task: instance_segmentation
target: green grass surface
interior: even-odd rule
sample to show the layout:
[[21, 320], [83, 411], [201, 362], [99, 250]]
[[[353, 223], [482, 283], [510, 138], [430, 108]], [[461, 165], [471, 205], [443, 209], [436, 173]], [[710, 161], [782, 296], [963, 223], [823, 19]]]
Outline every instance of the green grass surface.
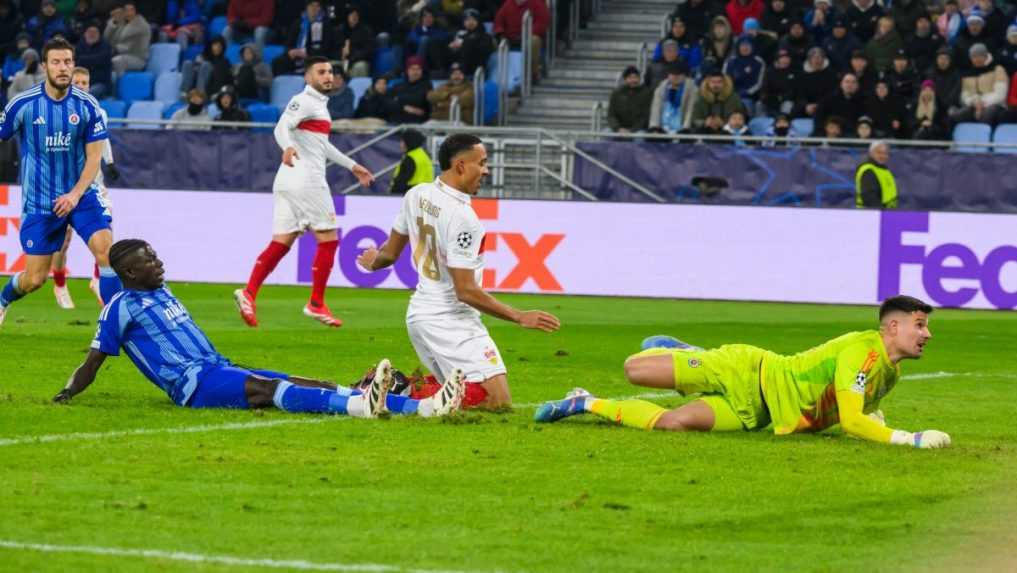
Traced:
[[[161, 551], [332, 564], [378, 564], [397, 570], [512, 571], [857, 571], [1015, 570], [1017, 455], [1014, 415], [1017, 410], [1017, 323], [1009, 312], [938, 311], [930, 321], [934, 336], [923, 360], [904, 363], [905, 375], [947, 373], [906, 379], [883, 402], [890, 425], [911, 430], [940, 429], [953, 435], [954, 447], [941, 451], [923, 451], [864, 443], [837, 435], [776, 437], [767, 432], [718, 435], [639, 432], [580, 417], [549, 426], [532, 424], [533, 406], [505, 415], [467, 413], [446, 421], [405, 418], [371, 421], [243, 411], [194, 411], [176, 408], [124, 358], [108, 360], [94, 386], [65, 407], [48, 402], [85, 355], [98, 311], [82, 282], [71, 286], [80, 310], [58, 311], [47, 288], [16, 305], [0, 331], [0, 438], [279, 421], [280, 425], [234, 430], [139, 434], [0, 445], [0, 546], [3, 541]], [[704, 346], [743, 341], [786, 353], [801, 350], [846, 331], [874, 325], [872, 308], [588, 298], [505, 296], [514, 305], [548, 309], [562, 318], [562, 332], [547, 336], [493, 320], [488, 324], [506, 359], [515, 402], [526, 405], [557, 397], [577, 385], [609, 398], [639, 393], [621, 378], [621, 364], [647, 334], [670, 333]], [[419, 365], [402, 324], [408, 293], [331, 289], [329, 303], [348, 325], [331, 331], [299, 315], [307, 289], [267, 287], [259, 300], [260, 329], [247, 329], [236, 316], [227, 286], [177, 284], [173, 290], [223, 353], [238, 362], [349, 383], [381, 356], [408, 371]], [[0, 547], [0, 571], [238, 571], [259, 567], [131, 556], [54, 553]], [[667, 406], [682, 402], [676, 397], [657, 400]]]

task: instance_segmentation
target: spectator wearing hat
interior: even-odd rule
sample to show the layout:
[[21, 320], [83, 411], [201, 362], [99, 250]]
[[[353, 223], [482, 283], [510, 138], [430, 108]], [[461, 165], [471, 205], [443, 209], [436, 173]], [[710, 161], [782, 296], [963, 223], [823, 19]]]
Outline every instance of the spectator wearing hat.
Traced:
[[995, 38], [989, 36], [986, 30], [985, 22], [980, 9], [976, 6], [966, 18], [966, 27], [960, 31], [954, 44], [954, 61], [964, 74], [971, 71], [971, 61], [969, 57], [971, 47], [977, 44], [982, 44], [990, 53], [995, 52], [999, 46]]
[[188, 105], [176, 111], [170, 118], [170, 122], [165, 129], [210, 130], [212, 127], [212, 118], [208, 115], [207, 108], [207, 97], [204, 91], [194, 88], [187, 93], [187, 103]]
[[872, 92], [879, 74], [875, 73], [865, 55], [863, 50], [856, 50], [850, 57], [848, 71], [854, 74], [859, 79], [860, 89], [863, 94], [868, 94]]
[[729, 0], [725, 7], [725, 12], [730, 23], [733, 35], [740, 35], [743, 31], [743, 27], [744, 21], [748, 18], [752, 18], [758, 21], [762, 16], [765, 7], [762, 0]]
[[845, 13], [851, 32], [863, 43], [866, 43], [875, 35], [878, 19], [884, 15], [883, 9], [877, 4], [875, 0], [852, 0], [851, 4], [847, 9]]
[[894, 57], [892, 67], [886, 77], [891, 94], [899, 98], [905, 103], [905, 107], [910, 107], [910, 103], [917, 97], [920, 81], [919, 76], [908, 58], [907, 54], [904, 50], [900, 50]]
[[[672, 20], [670, 31], [667, 36], [660, 41], [655, 49], [653, 57], [654, 63], [670, 64], [680, 58], [687, 63], [692, 74], [700, 67], [703, 58], [701, 46], [691, 36], [687, 29], [685, 21], [680, 18], [676, 17]], [[656, 85], [656, 79], [663, 79], [663, 73], [654, 76], [654, 80], [649, 83], [651, 87]], [[672, 50], [669, 55], [668, 50]]]
[[34, 49], [28, 48], [21, 53], [22, 68], [15, 73], [12, 78], [8, 87], [7, 96], [8, 102], [17, 95], [29, 89], [43, 81], [47, 77], [40, 63], [39, 53]]
[[818, 105], [821, 99], [832, 93], [838, 86], [837, 76], [831, 67], [823, 49], [815, 46], [809, 52], [801, 73], [797, 75], [794, 91], [795, 103], [793, 114], [796, 117], [815, 117]]
[[872, 124], [872, 120], [870, 117], [863, 115], [858, 120], [856, 124], [854, 138], [864, 140], [869, 140], [873, 139], [874, 135]]
[[957, 0], [946, 0], [943, 7], [943, 12], [937, 16], [935, 23], [939, 33], [949, 44], [953, 44], [964, 25], [963, 15], [961, 13], [958, 6]]
[[987, 37], [994, 39], [997, 43], [996, 48], [991, 48], [994, 53], [1001, 43], [1005, 35], [1008, 24], [1013, 22], [1013, 19], [1008, 20], [1001, 10], [997, 9], [992, 0], [975, 0], [972, 11], [976, 8], [979, 10], [985, 23], [985, 32]]
[[405, 80], [390, 90], [396, 109], [390, 120], [392, 123], [401, 124], [407, 123], [412, 124], [424, 123], [430, 119], [431, 107], [426, 94], [431, 91], [432, 87], [430, 80], [424, 77], [424, 60], [416, 56], [412, 56], [406, 60], [405, 73]]
[[749, 115], [754, 112], [763, 80], [766, 64], [760, 57], [755, 54], [751, 38], [745, 34], [738, 38], [736, 46], [736, 51], [724, 64], [723, 73], [732, 79], [735, 92], [742, 100]]
[[614, 90], [610, 97], [608, 109], [608, 121], [611, 131], [619, 133], [633, 133], [647, 130], [649, 126], [651, 105], [654, 91], [643, 84], [639, 71], [635, 66], [628, 66], [623, 73], [623, 84]]
[[722, 15], [723, 10], [718, 4], [709, 0], [687, 0], [683, 3], [679, 3], [675, 11], [671, 14], [672, 18], [680, 18], [686, 25], [690, 41], [697, 42], [706, 36], [714, 16]]
[[275, 0], [229, 0], [226, 17], [229, 24], [222, 33], [228, 44], [238, 43], [253, 37], [261, 54], [271, 33], [271, 28], [275, 15]]
[[444, 54], [442, 48], [450, 42], [451, 35], [441, 24], [436, 21], [436, 14], [430, 7], [426, 7], [421, 10], [418, 24], [407, 35], [404, 48], [406, 54], [415, 55], [425, 61], [425, 69], [444, 72]]
[[969, 55], [971, 68], [967, 76], [962, 79], [961, 98], [961, 108], [951, 113], [949, 118], [955, 123], [972, 121], [994, 125], [1001, 119], [1006, 110], [1006, 100], [1010, 82], [1003, 67], [995, 63], [986, 46], [982, 44], [974, 44], [969, 51]]
[[856, 207], [861, 208], [896, 209], [898, 205], [898, 195], [895, 179], [888, 166], [890, 154], [888, 144], [882, 141], [876, 141], [870, 144], [868, 154], [865, 160], [857, 167], [855, 175], [856, 195]]
[[434, 182], [435, 178], [433, 167], [433, 161], [424, 149], [427, 139], [421, 132], [415, 129], [404, 129], [400, 135], [400, 148], [403, 156], [392, 177], [389, 194], [402, 195], [419, 184]]
[[44, 44], [58, 34], [67, 37], [69, 33], [69, 29], [63, 16], [58, 13], [56, 4], [54, 0], [43, 0], [40, 5], [39, 13], [26, 22], [25, 29], [31, 39], [32, 46], [37, 50], [41, 50]]
[[98, 22], [89, 23], [84, 29], [82, 36], [76, 47], [75, 60], [78, 65], [88, 69], [91, 81], [89, 91], [95, 98], [101, 98], [112, 92], [112, 62], [113, 54], [111, 46], [102, 38]]
[[505, 0], [495, 17], [493, 30], [497, 38], [506, 38], [513, 49], [521, 49], [523, 17], [526, 11], [530, 11], [532, 18], [532, 36], [530, 40], [531, 62], [532, 75], [534, 80], [539, 79], [540, 72], [541, 52], [545, 35], [550, 23], [550, 14], [544, 0]]
[[777, 42], [775, 33], [762, 29], [760, 24], [754, 19], [748, 18], [743, 25], [743, 36], [749, 38], [752, 43], [754, 53], [758, 56], [765, 62], [772, 60], [777, 48]]
[[481, 22], [481, 14], [477, 9], [468, 8], [463, 11], [463, 28], [457, 32], [453, 40], [448, 46], [451, 60], [459, 62], [462, 66], [462, 70], [467, 76], [471, 76], [475, 73], [477, 68], [486, 66], [489, 58], [495, 49], [494, 40], [486, 31]]
[[268, 99], [269, 92], [273, 78], [270, 66], [262, 61], [262, 52], [256, 42], [249, 42], [243, 46], [240, 53], [242, 60], [233, 67], [234, 84], [237, 90], [237, 96], [241, 99]]
[[927, 15], [922, 15], [916, 20], [914, 35], [907, 40], [905, 48], [915, 70], [923, 74], [930, 69], [934, 62], [938, 50], [945, 45], [943, 38], [933, 26]]
[[334, 81], [333, 90], [329, 95], [327, 105], [328, 112], [332, 120], [335, 121], [354, 118], [354, 105], [355, 97], [353, 91], [348, 85], [347, 75], [340, 69], [336, 69], [334, 75]]
[[936, 86], [932, 80], [926, 80], [922, 82], [918, 97], [915, 102], [911, 120], [912, 128], [912, 138], [920, 140], [940, 140], [946, 138], [948, 131], [947, 111], [942, 104], [936, 93]]
[[797, 20], [793, 20], [788, 35], [781, 40], [779, 47], [788, 50], [793, 60], [798, 66], [807, 59], [809, 50], [814, 47], [812, 40], [808, 35], [802, 21]]
[[698, 95], [698, 90], [690, 75], [690, 68], [684, 61], [679, 60], [666, 66], [666, 78], [658, 84], [654, 91], [649, 120], [649, 127], [652, 132], [658, 130], [673, 134], [690, 127], [693, 107]]
[[831, 65], [837, 72], [843, 72], [849, 68], [851, 56], [856, 50], [861, 50], [862, 46], [859, 40], [850, 32], [845, 19], [841, 17], [833, 21], [830, 34], [822, 44]]
[[894, 19], [895, 28], [902, 38], [911, 38], [915, 33], [917, 20], [921, 17], [928, 18], [928, 12], [923, 0], [893, 0], [889, 15]]
[[710, 28], [707, 34], [700, 42], [703, 61], [701, 68], [709, 67], [719, 69], [730, 55], [733, 50], [733, 41], [731, 25], [725, 16], [719, 15], [713, 18]]
[[360, 8], [355, 5], [351, 5], [347, 9], [345, 20], [338, 33], [339, 59], [350, 77], [369, 77], [371, 62], [374, 56], [375, 46], [375, 35], [369, 26], [362, 21]]
[[865, 100], [859, 89], [858, 78], [849, 72], [842, 75], [839, 84], [838, 89], [822, 98], [817, 106], [814, 125], [817, 130], [831, 117], [837, 117], [842, 132], [853, 133], [858, 118], [865, 114]]
[[767, 32], [770, 37], [776, 40], [782, 37], [788, 33], [792, 21], [796, 19], [796, 15], [789, 7], [786, 0], [770, 0], [764, 11], [759, 23], [763, 31]]
[[958, 68], [953, 64], [953, 50], [948, 46], [943, 46], [937, 52], [933, 68], [927, 76], [934, 84], [938, 102], [943, 107], [945, 111], [949, 111], [960, 106], [960, 99], [962, 76]]
[[894, 56], [904, 47], [904, 41], [894, 28], [894, 22], [892, 18], [885, 16], [878, 20], [876, 33], [865, 47], [865, 54], [875, 72], [880, 73], [888, 71], [891, 67]]
[[320, 0], [308, 0], [300, 17], [292, 22], [287, 33], [286, 51], [271, 63], [274, 76], [302, 73], [304, 68], [304, 60], [311, 56], [322, 56], [332, 58], [337, 55], [333, 28], [328, 21]]
[[[219, 115], [215, 118], [214, 122], [242, 122], [246, 123], [251, 121], [250, 114], [240, 106], [236, 92], [233, 86], [226, 85], [217, 93], [214, 99], [219, 110]], [[239, 129], [235, 126], [223, 126], [212, 126], [216, 129]]]
[[779, 50], [773, 64], [764, 73], [757, 112], [758, 114], [774, 116], [779, 113], [790, 114], [794, 107], [794, 90], [797, 84], [796, 78], [799, 72], [792, 64], [790, 53], [786, 50]]
[[718, 70], [713, 70], [705, 77], [700, 87], [699, 96], [694, 103], [691, 122], [694, 128], [702, 127], [708, 116], [716, 115], [722, 119], [721, 128], [731, 114], [736, 111], [746, 114], [746, 109], [740, 97], [735, 93], [732, 79]]
[[136, 4], [131, 0], [110, 11], [110, 17], [103, 34], [103, 38], [112, 46], [114, 55], [112, 61], [114, 72], [118, 77], [127, 71], [142, 70], [146, 67], [149, 55], [152, 31], [149, 23], [144, 16], [138, 13]]
[[355, 119], [374, 119], [387, 123], [391, 123], [394, 117], [398, 116], [398, 105], [389, 92], [388, 87], [388, 78], [384, 76], [378, 76], [373, 79], [372, 85], [361, 98], [358, 104], [354, 115]]
[[827, 39], [831, 36], [834, 23], [843, 18], [839, 11], [832, 4], [831, 0], [815, 0], [813, 7], [805, 12], [804, 21], [807, 32], [814, 38], [816, 45], [823, 45]]
[[1006, 40], [1004, 44], [997, 52], [998, 59], [998, 63], [1003, 66], [1007, 73], [1008, 77], [1012, 77], [1017, 71], [1017, 21], [1008, 27], [1006, 33]]
[[472, 125], [475, 105], [475, 96], [472, 82], [467, 81], [461, 65], [457, 62], [452, 64], [448, 82], [428, 93], [427, 98], [431, 105], [432, 112], [431, 119], [439, 121], [451, 121], [451, 108], [453, 99], [458, 98], [461, 114], [461, 122]]
[[906, 137], [907, 112], [904, 100], [892, 92], [889, 82], [884, 77], [877, 81], [874, 91], [865, 101], [864, 114], [871, 118], [874, 132], [876, 137], [883, 138], [902, 139]]

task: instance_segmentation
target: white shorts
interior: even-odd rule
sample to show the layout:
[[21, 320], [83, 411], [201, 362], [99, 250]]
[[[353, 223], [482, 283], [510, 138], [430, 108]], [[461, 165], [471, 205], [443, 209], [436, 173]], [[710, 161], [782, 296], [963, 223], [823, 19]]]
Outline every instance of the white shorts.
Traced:
[[443, 318], [414, 322], [407, 325], [410, 339], [422, 363], [443, 383], [457, 367], [463, 370], [466, 381], [476, 383], [483, 382], [492, 377], [506, 373], [506, 368], [499, 351], [479, 317], [467, 318]]
[[285, 234], [305, 231], [309, 229], [315, 231], [325, 231], [334, 230], [338, 227], [334, 203], [328, 188], [307, 188], [299, 191], [285, 190], [274, 190], [273, 234]]

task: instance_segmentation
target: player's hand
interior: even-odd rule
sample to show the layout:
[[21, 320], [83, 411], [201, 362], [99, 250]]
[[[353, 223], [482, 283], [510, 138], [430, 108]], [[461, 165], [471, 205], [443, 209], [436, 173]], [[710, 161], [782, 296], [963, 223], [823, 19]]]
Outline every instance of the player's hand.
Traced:
[[357, 258], [357, 262], [363, 269], [374, 272], [373, 265], [378, 253], [378, 249], [371, 247], [361, 252], [361, 253]]
[[943, 448], [951, 445], [951, 439], [948, 434], [935, 430], [927, 430], [916, 434], [916, 444], [918, 448], [925, 449]]
[[521, 312], [519, 323], [522, 327], [532, 329], [538, 329], [549, 333], [557, 331], [560, 327], [560, 322], [558, 318], [551, 314], [543, 311], [535, 310]]
[[282, 158], [282, 162], [286, 165], [290, 167], [294, 167], [293, 159], [300, 159], [296, 149], [292, 147], [288, 147], [284, 152]]
[[368, 188], [374, 181], [374, 177], [369, 170], [359, 164], [355, 164], [352, 168], [352, 172], [359, 182], [361, 186]]
[[71, 392], [65, 388], [58, 393], [52, 400], [55, 403], [61, 404], [69, 402], [71, 400], [72, 396]]
[[62, 195], [56, 199], [53, 210], [56, 216], [61, 217], [65, 217], [71, 213], [78, 204], [81, 196], [73, 192]]
[[108, 164], [106, 169], [107, 173], [107, 178], [112, 182], [118, 181], [120, 177], [120, 173], [114, 164]]

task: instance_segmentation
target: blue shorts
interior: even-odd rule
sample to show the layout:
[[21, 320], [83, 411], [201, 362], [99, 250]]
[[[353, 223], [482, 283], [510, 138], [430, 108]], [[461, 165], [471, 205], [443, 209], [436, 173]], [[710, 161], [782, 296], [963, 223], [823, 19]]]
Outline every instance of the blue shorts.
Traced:
[[21, 247], [27, 255], [48, 255], [60, 251], [65, 238], [67, 226], [70, 225], [87, 244], [93, 234], [101, 230], [111, 229], [112, 216], [109, 209], [101, 201], [96, 190], [92, 189], [83, 196], [74, 210], [66, 217], [61, 218], [53, 214], [31, 214], [23, 216], [20, 232]]
[[271, 379], [288, 380], [289, 375], [277, 372], [264, 370], [251, 370], [230, 366], [212, 368], [200, 375], [198, 385], [186, 406], [193, 408], [226, 408], [245, 409], [249, 407], [246, 395], [245, 385], [248, 378], [253, 375]]

